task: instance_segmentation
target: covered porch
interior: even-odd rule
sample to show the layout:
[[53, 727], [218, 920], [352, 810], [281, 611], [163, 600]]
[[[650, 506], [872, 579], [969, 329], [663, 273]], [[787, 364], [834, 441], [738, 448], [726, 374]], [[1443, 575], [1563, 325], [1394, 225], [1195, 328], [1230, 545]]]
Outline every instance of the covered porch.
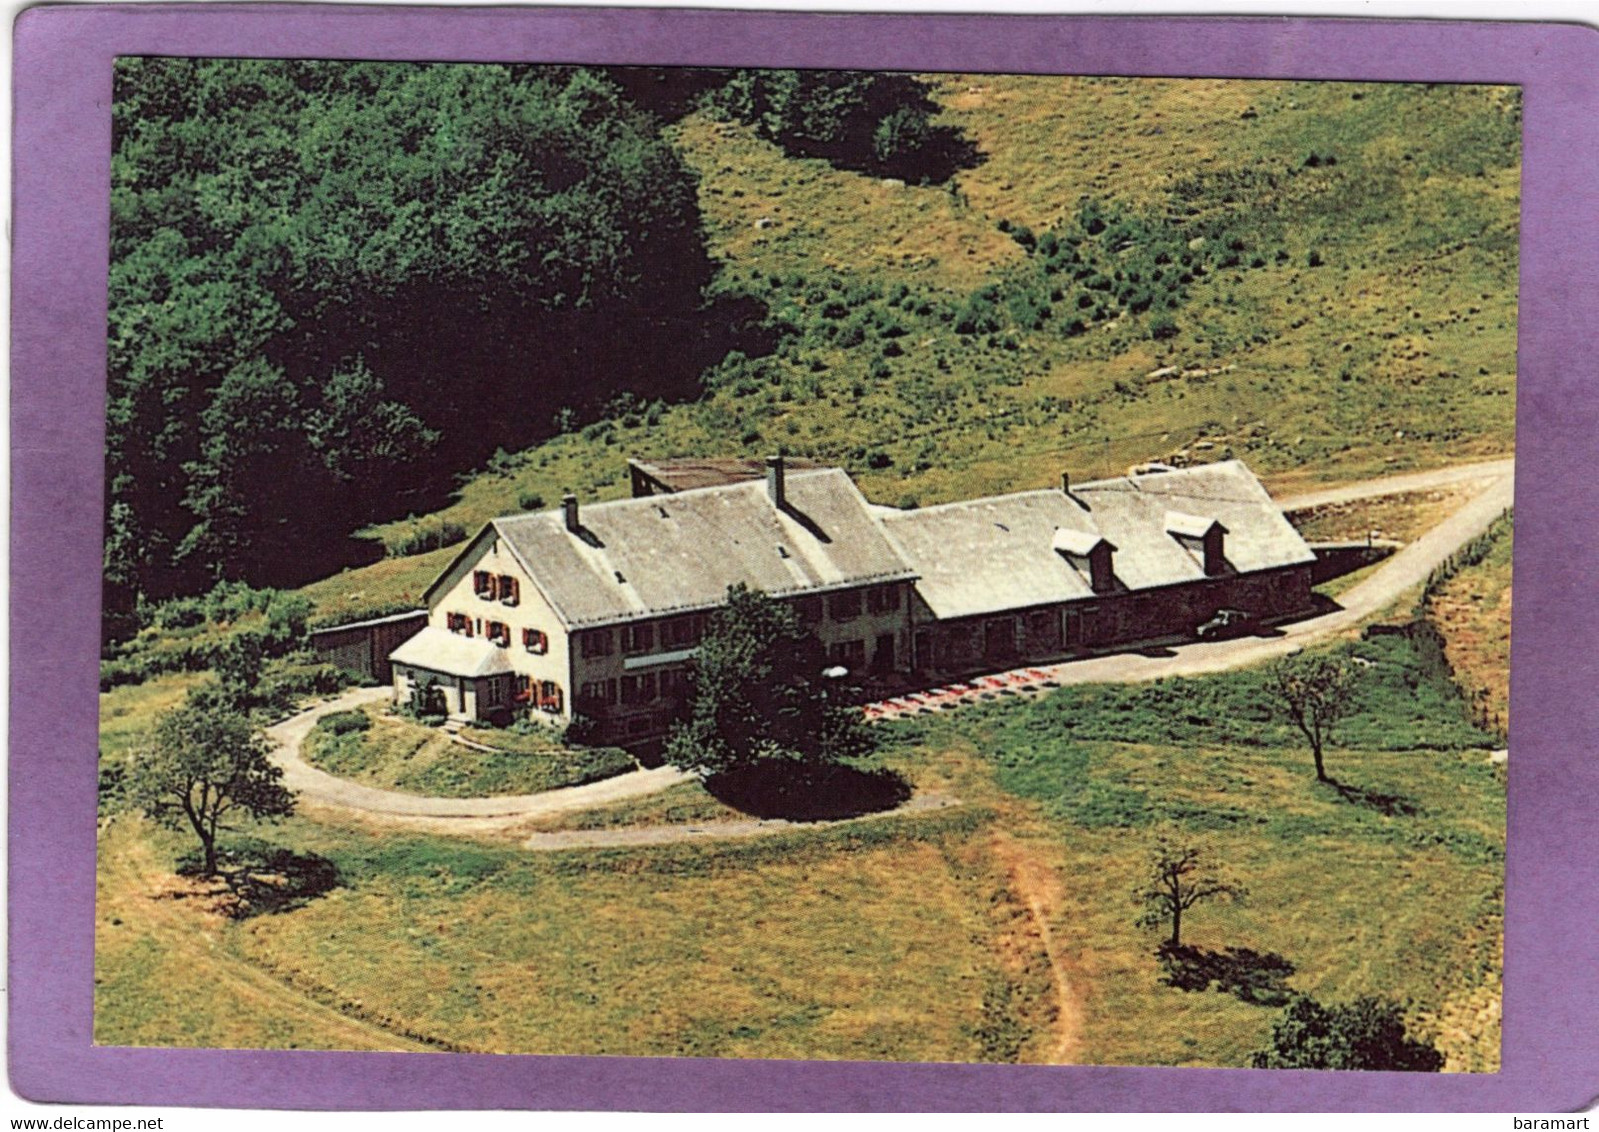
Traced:
[[431, 689], [432, 711], [441, 709], [448, 719], [470, 722], [501, 719], [511, 713], [514, 673], [505, 649], [483, 638], [468, 637], [431, 626], [423, 629], [390, 654], [395, 705], [409, 704], [423, 689]]

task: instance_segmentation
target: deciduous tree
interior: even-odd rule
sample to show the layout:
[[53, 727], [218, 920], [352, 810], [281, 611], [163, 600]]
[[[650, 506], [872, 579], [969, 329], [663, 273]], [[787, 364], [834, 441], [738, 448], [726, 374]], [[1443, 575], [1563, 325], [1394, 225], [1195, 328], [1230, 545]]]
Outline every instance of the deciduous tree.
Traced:
[[1267, 668], [1266, 685], [1278, 705], [1304, 735], [1311, 748], [1318, 781], [1330, 781], [1324, 766], [1324, 748], [1336, 723], [1350, 714], [1354, 706], [1355, 685], [1351, 671], [1345, 663], [1333, 657], [1315, 654], [1298, 654], [1275, 662]]
[[510, 405], [586, 404], [621, 387], [678, 392], [694, 380], [719, 341], [683, 343], [713, 270], [703, 244], [693, 176], [650, 119], [601, 74], [579, 68], [229, 59], [123, 58], [114, 68], [105, 570], [108, 612], [128, 614], [140, 593], [156, 598], [207, 587], [217, 577], [293, 582], [335, 566], [314, 556], [363, 522], [400, 513], [426, 485], [479, 461], [497, 446], [533, 443], [549, 413], [509, 412]]
[[258, 820], [272, 820], [294, 812], [294, 795], [281, 784], [281, 770], [269, 761], [266, 740], [244, 716], [211, 702], [189, 703], [167, 713], [158, 722], [148, 746], [136, 754], [126, 776], [127, 799], [153, 819], [174, 829], [190, 828], [199, 840], [204, 854], [204, 876], [217, 876], [217, 834], [233, 816], [243, 814]]
[[1245, 889], [1234, 883], [1216, 866], [1205, 860], [1202, 849], [1164, 837], [1158, 839], [1150, 854], [1144, 880], [1134, 892], [1134, 899], [1145, 908], [1137, 923], [1144, 927], [1157, 927], [1170, 923], [1170, 935], [1164, 946], [1174, 950], [1181, 946], [1180, 935], [1183, 914], [1200, 901], [1220, 899], [1238, 900], [1246, 894]]
[[781, 763], [835, 764], [861, 758], [873, 750], [874, 740], [858, 709], [841, 704], [825, 683], [826, 658], [819, 640], [801, 626], [791, 606], [739, 584], [730, 589], [726, 605], [712, 615], [690, 669], [690, 714], [669, 738], [668, 757], [675, 764], [710, 777]]

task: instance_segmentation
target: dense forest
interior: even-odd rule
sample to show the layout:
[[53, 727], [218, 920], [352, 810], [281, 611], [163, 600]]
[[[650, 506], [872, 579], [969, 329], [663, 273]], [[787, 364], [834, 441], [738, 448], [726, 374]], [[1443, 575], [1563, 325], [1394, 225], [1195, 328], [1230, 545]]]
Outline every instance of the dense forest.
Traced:
[[928, 119], [934, 108], [915, 79], [842, 73], [672, 71], [149, 58], [120, 60], [115, 76], [105, 574], [108, 615], [130, 611], [137, 600], [200, 590], [221, 579], [297, 583], [348, 562], [350, 532], [365, 523], [442, 505], [452, 477], [504, 446], [522, 447], [592, 412], [620, 390], [645, 398], [693, 396], [700, 372], [737, 348], [743, 357], [763, 353], [762, 304], [715, 291], [691, 174], [660, 128], [707, 97], [796, 150], [926, 182], [972, 157]]

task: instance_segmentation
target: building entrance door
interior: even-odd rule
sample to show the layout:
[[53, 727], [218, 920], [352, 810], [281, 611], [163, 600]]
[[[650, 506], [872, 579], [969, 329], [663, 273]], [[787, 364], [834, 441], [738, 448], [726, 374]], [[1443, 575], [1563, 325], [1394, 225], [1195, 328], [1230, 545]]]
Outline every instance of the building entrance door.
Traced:
[[1014, 621], [1010, 618], [988, 620], [984, 625], [984, 659], [1001, 660], [1013, 657], [1016, 653], [1016, 638]]

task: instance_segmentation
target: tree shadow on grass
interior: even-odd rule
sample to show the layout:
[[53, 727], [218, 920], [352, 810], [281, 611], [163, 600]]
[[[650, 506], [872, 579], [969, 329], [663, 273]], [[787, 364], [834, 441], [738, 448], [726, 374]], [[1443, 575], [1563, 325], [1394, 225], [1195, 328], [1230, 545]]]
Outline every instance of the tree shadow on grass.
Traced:
[[1295, 996], [1285, 981], [1297, 970], [1291, 961], [1277, 953], [1262, 953], [1246, 948], [1228, 948], [1219, 952], [1185, 945], [1174, 947], [1163, 945], [1156, 953], [1163, 970], [1162, 982], [1186, 991], [1204, 991], [1212, 987], [1252, 1004], [1267, 1006], [1284, 1006]]
[[1400, 794], [1386, 793], [1345, 783], [1335, 779], [1328, 779], [1327, 784], [1341, 797], [1352, 804], [1375, 811], [1389, 817], [1411, 817], [1420, 813], [1420, 808], [1413, 800]]
[[[289, 849], [252, 843], [247, 845], [219, 850], [220, 880], [223, 886], [216, 909], [232, 919], [241, 920], [264, 914], [277, 914], [301, 908], [338, 886], [341, 881], [336, 864], [316, 853], [297, 853]], [[198, 876], [203, 871], [199, 854], [187, 854], [179, 864], [179, 875]]]
[[911, 797], [911, 785], [897, 773], [884, 769], [866, 770], [843, 765], [817, 766], [800, 763], [786, 763], [712, 776], [703, 781], [706, 790], [723, 803], [751, 816], [802, 821], [840, 820], [895, 809]]

